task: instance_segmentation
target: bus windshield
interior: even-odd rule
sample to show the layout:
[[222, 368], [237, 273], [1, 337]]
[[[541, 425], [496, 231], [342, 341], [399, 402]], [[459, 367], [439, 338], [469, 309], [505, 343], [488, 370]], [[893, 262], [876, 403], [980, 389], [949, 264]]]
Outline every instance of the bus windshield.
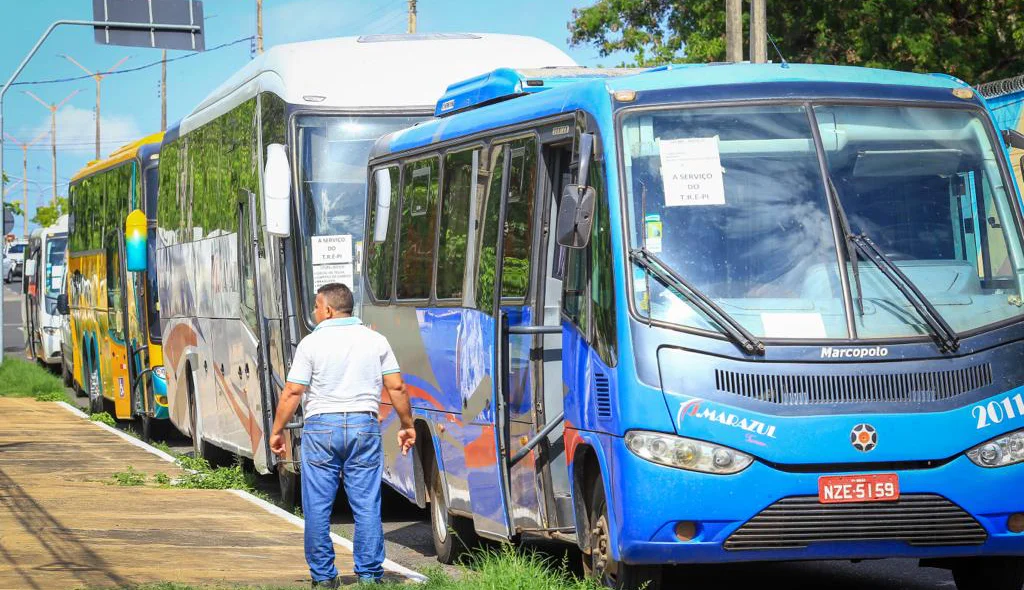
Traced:
[[316, 288], [330, 282], [341, 282], [352, 288], [358, 305], [359, 289], [356, 273], [362, 241], [366, 201], [366, 162], [374, 142], [384, 134], [413, 125], [424, 118], [414, 116], [302, 116], [297, 120], [300, 224], [303, 237], [304, 268], [303, 279], [308, 304], [307, 311], [311, 314]]
[[47, 297], [55, 298], [60, 294], [65, 270], [65, 255], [67, 244], [67, 237], [62, 235], [58, 237], [51, 237], [47, 242], [47, 251], [45, 265], [46, 270], [45, 287], [45, 293]]
[[[948, 108], [833, 105], [814, 106], [764, 105], [639, 111], [626, 115], [622, 128], [631, 246], [652, 252], [758, 337], [811, 339], [908, 337], [930, 334], [927, 322], [881, 269], [846, 245], [842, 230], [869, 238], [915, 285], [956, 333], [1021, 316], [1022, 251], [1017, 216], [982, 115], [973, 110]], [[634, 265], [633, 291], [638, 309], [655, 320], [713, 331], [722, 331], [673, 289], [646, 276], [640, 265]], [[827, 175], [822, 174], [813, 125], [818, 127]], [[839, 207], [830, 207], [826, 181], [834, 185]], [[846, 304], [851, 306], [855, 325], [848, 326]]]
[[144, 173], [145, 187], [145, 211], [148, 219], [147, 238], [147, 252], [146, 293], [145, 299], [147, 316], [147, 321], [151, 342], [161, 342], [161, 331], [156, 251], [158, 242], [157, 227], [155, 220], [157, 209], [157, 202], [159, 175], [158, 166], [154, 165], [147, 168]]

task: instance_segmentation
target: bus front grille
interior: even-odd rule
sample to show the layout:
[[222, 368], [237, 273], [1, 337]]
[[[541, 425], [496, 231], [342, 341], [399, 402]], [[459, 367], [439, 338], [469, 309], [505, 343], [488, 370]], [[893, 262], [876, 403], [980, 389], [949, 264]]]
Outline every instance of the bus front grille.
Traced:
[[833, 404], [874, 402], [907, 403], [921, 403], [948, 400], [992, 384], [992, 370], [990, 364], [984, 363], [951, 370], [908, 373], [865, 374], [784, 375], [740, 372], [719, 369], [715, 371], [716, 389], [755, 400], [784, 405]]
[[938, 495], [904, 495], [898, 501], [842, 504], [820, 504], [816, 496], [785, 498], [769, 506], [730, 535], [723, 546], [727, 550], [765, 550], [803, 548], [815, 543], [869, 541], [899, 541], [914, 546], [982, 545], [988, 537], [985, 529], [970, 515], [957, 505]]

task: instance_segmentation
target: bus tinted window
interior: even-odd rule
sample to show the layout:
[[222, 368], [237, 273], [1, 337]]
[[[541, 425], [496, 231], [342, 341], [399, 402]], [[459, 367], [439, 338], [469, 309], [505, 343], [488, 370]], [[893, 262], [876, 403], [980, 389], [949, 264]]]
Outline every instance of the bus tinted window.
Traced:
[[438, 262], [436, 294], [439, 299], [462, 298], [466, 264], [470, 209], [476, 189], [476, 164], [479, 151], [474, 149], [450, 154], [445, 156], [444, 185], [441, 209], [438, 249]]
[[438, 174], [438, 161], [435, 157], [406, 165], [404, 172], [404, 184], [400, 230], [400, 251], [396, 293], [399, 299], [427, 298], [430, 294], [430, 287], [432, 280], [434, 241], [436, 231]]
[[602, 166], [592, 165], [588, 184], [595, 188], [598, 196], [590, 245], [591, 271], [591, 292], [593, 323], [593, 344], [599, 356], [608, 366], [616, 365], [617, 350], [611, 228], [608, 203], [604, 185], [604, 172]]
[[504, 237], [502, 298], [525, 299], [529, 281], [530, 255], [533, 235], [537, 158], [536, 141], [532, 138], [525, 138], [511, 142], [509, 153], [510, 160]]
[[[373, 242], [372, 235], [376, 222], [376, 206], [371, 206], [369, 212], [370, 219], [368, 226], [371, 233], [367, 255], [368, 277], [371, 291], [377, 300], [387, 300], [391, 298], [392, 272], [393, 268], [395, 231], [398, 215], [398, 198], [400, 190], [400, 182], [399, 167], [392, 166], [387, 169], [390, 177], [390, 203], [386, 237], [383, 242]], [[376, 185], [370, 188], [369, 194], [376, 195]]]
[[494, 288], [494, 275], [496, 267], [496, 248], [501, 198], [502, 179], [504, 174], [504, 157], [506, 146], [500, 143], [491, 149], [488, 171], [482, 172], [488, 177], [485, 202], [483, 206], [482, 229], [477, 265], [476, 307], [489, 313], [493, 306]]

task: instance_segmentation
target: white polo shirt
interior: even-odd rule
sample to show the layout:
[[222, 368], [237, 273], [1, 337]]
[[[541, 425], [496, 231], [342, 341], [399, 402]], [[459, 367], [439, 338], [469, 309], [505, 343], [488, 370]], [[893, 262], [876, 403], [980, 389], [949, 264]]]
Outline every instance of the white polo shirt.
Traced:
[[300, 341], [286, 381], [308, 386], [303, 398], [303, 416], [308, 418], [318, 414], [361, 411], [378, 412], [383, 384], [383, 375], [400, 372], [399, 365], [388, 341], [384, 336], [362, 325], [358, 317], [328, 319], [318, 324], [313, 332]]

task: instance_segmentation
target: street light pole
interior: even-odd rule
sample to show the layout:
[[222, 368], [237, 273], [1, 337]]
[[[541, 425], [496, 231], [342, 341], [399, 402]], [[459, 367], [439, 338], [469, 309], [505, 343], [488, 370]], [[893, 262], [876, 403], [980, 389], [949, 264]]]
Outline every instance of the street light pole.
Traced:
[[56, 113], [64, 104], [80, 91], [76, 89], [67, 96], [60, 102], [56, 104], [48, 104], [30, 91], [23, 91], [28, 95], [37, 101], [45, 108], [49, 110], [51, 115], [51, 140], [52, 162], [52, 184], [53, 192], [51, 204], [56, 202], [57, 190], [57, 172], [56, 137]]
[[46, 136], [46, 132], [44, 131], [27, 143], [22, 143], [10, 134], [5, 134], [7, 138], [18, 146], [23, 151], [23, 173], [22, 177], [23, 193], [23, 230], [26, 240], [28, 236], [28, 214], [29, 210], [28, 197], [27, 160], [27, 154], [29, 147], [33, 145]]
[[109, 69], [103, 72], [96, 72], [90, 71], [72, 57], [65, 54], [60, 55], [94, 78], [96, 85], [95, 133], [95, 159], [99, 160], [101, 155], [101, 83], [103, 78], [108, 74], [114, 71], [121, 65], [131, 57], [125, 56]]

